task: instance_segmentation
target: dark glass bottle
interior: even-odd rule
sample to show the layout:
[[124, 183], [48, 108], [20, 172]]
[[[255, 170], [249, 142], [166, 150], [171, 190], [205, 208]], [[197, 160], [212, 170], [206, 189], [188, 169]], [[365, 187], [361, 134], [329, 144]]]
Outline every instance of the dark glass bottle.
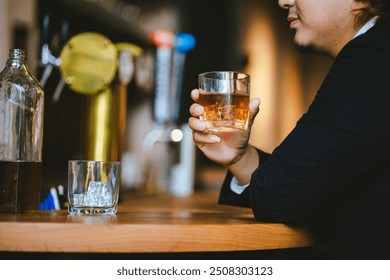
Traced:
[[11, 49], [4, 69], [0, 74], [0, 212], [7, 213], [22, 213], [39, 209], [42, 169], [43, 117], [44, 109], [44, 94], [40, 85], [27, 68], [26, 63], [25, 51], [20, 49]]

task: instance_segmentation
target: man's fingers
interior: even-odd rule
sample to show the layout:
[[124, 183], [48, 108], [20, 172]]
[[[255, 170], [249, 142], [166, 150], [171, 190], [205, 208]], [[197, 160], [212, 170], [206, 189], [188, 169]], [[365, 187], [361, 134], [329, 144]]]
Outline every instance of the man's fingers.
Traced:
[[191, 92], [191, 97], [195, 103], [198, 99], [199, 97], [199, 90], [197, 89], [193, 89]]
[[212, 144], [219, 143], [221, 139], [216, 135], [210, 133], [200, 132], [193, 131], [193, 139], [194, 141], [200, 148], [206, 144]]
[[204, 145], [205, 144], [209, 144], [216, 143], [220, 142], [220, 137], [207, 131], [207, 126], [205, 122], [200, 120], [199, 119], [194, 117], [190, 117], [188, 123], [189, 127], [193, 130], [193, 139], [196, 144], [200, 147]]
[[193, 103], [190, 107], [189, 111], [192, 116], [197, 117], [202, 116], [204, 112], [204, 107], [196, 103]]
[[259, 107], [261, 103], [260, 99], [258, 98], [252, 98], [254, 99], [250, 100], [249, 107], [249, 126], [252, 126], [253, 123], [255, 118], [257, 115], [260, 109]]
[[193, 117], [190, 117], [188, 123], [189, 127], [194, 131], [198, 131], [203, 132], [207, 129], [206, 123], [202, 121], [197, 118]]

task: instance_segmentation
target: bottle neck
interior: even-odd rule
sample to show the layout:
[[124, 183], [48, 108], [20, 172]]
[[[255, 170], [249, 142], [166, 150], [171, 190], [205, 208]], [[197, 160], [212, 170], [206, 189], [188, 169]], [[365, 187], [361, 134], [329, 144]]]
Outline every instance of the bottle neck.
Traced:
[[9, 53], [8, 63], [15, 65], [25, 64], [25, 50], [19, 49], [11, 49]]

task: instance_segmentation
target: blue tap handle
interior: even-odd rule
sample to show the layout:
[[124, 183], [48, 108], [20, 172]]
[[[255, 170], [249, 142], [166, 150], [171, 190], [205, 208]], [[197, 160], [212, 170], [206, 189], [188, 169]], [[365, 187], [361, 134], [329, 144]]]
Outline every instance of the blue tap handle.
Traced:
[[179, 119], [181, 99], [183, 79], [184, 74], [185, 62], [186, 53], [187, 53], [195, 48], [196, 42], [195, 38], [192, 34], [184, 32], [176, 33], [175, 40], [173, 62], [171, 82], [171, 99], [170, 103], [172, 107], [171, 114], [171, 119], [178, 124]]
[[175, 41], [175, 51], [176, 51], [183, 54], [188, 52], [195, 48], [196, 42], [195, 38], [192, 34], [183, 32], [181, 33], [176, 34]]

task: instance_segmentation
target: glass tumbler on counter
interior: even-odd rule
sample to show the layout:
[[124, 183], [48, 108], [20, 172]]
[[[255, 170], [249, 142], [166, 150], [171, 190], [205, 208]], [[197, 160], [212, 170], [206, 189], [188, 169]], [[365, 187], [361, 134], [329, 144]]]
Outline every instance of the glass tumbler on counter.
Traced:
[[11, 49], [4, 69], [0, 74], [0, 212], [9, 213], [20, 213], [39, 210], [41, 186], [42, 166], [43, 122], [44, 106], [44, 94], [40, 85], [30, 72], [26, 64], [26, 59], [25, 50], [17, 49]]
[[109, 215], [116, 214], [117, 210], [120, 184], [120, 162], [116, 161], [111, 162], [109, 161], [72, 160], [68, 162], [68, 209], [70, 214], [101, 215]]
[[248, 130], [250, 90], [250, 76], [243, 73], [232, 71], [215, 71], [199, 74], [199, 89], [200, 93], [198, 101], [204, 108], [204, 115], [200, 118], [206, 122], [208, 130], [213, 131], [220, 131], [234, 129], [239, 129]]

